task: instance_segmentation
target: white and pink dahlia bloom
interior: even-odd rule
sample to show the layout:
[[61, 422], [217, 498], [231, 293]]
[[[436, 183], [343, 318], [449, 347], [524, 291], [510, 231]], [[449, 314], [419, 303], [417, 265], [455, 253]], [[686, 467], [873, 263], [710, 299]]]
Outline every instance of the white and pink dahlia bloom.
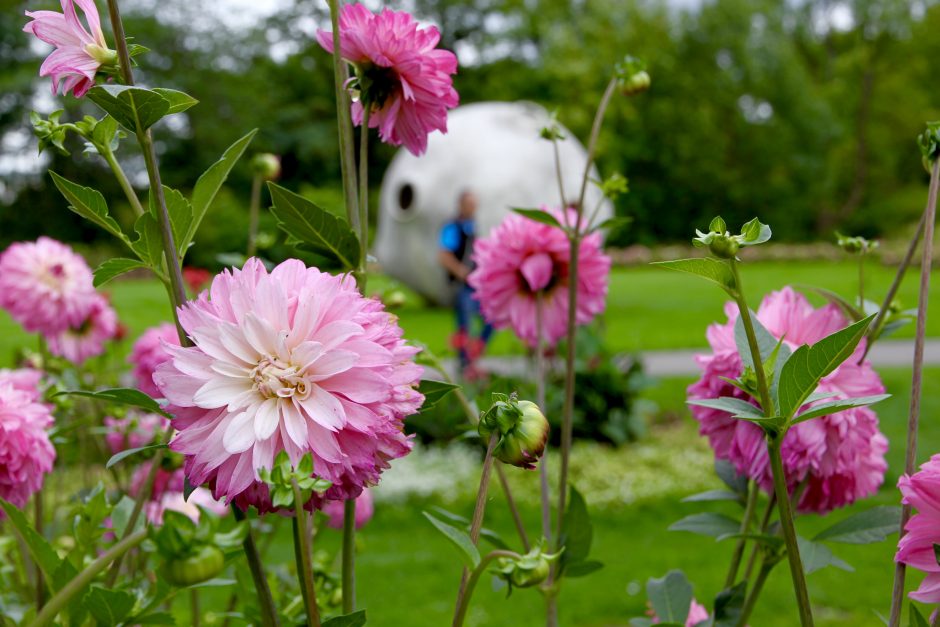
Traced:
[[0, 381], [0, 497], [20, 508], [26, 505], [31, 495], [42, 488], [45, 475], [52, 470], [55, 457], [55, 451], [45, 430], [53, 423], [49, 405], [37, 401], [38, 391], [17, 388], [10, 377]]
[[179, 309], [180, 322], [195, 346], [184, 348], [164, 344], [172, 359], [158, 366], [154, 379], [174, 414], [173, 426], [179, 431], [170, 448], [186, 456], [185, 471], [193, 485], [209, 484], [216, 498], [234, 500], [240, 505], [271, 509], [267, 487], [259, 479], [260, 468], [272, 468], [275, 456], [284, 449], [295, 465], [308, 451], [313, 454], [315, 474], [334, 483], [325, 495], [326, 500], [358, 497], [364, 487], [376, 483], [390, 460], [407, 455], [412, 444], [403, 432], [403, 418], [419, 410], [424, 398], [415, 388], [424, 370], [412, 360], [419, 350], [404, 343], [401, 328], [379, 301], [361, 296], [351, 276], [333, 276], [290, 259], [268, 272], [258, 259], [249, 259], [242, 270], [226, 271], [215, 277], [209, 289]]
[[940, 569], [934, 548], [940, 543], [940, 455], [934, 455], [912, 475], [903, 475], [897, 483], [902, 495], [902, 502], [911, 506], [917, 510], [905, 526], [906, 533], [899, 541], [895, 561], [900, 562], [924, 572], [926, 576], [917, 590], [909, 592], [908, 596], [912, 599], [925, 603], [940, 603]]
[[[447, 111], [458, 105], [459, 97], [453, 86], [452, 76], [457, 70], [457, 58], [451, 51], [436, 48], [441, 38], [436, 27], [419, 28], [419, 24], [410, 14], [386, 9], [376, 15], [360, 3], [343, 5], [339, 17], [341, 57], [355, 66], [361, 80], [362, 98], [352, 103], [352, 117], [355, 125], [361, 125], [363, 117], [363, 101], [367, 100], [370, 107], [369, 128], [378, 128], [382, 141], [394, 145], [403, 145], [415, 155], [422, 155], [427, 147], [427, 135], [436, 130], [447, 132]], [[332, 32], [319, 30], [316, 39], [325, 50], [333, 52]]]
[[159, 365], [170, 359], [170, 355], [163, 348], [164, 343], [176, 346], [180, 345], [179, 338], [176, 327], [169, 323], [163, 323], [145, 331], [134, 344], [127, 360], [133, 365], [133, 373], [138, 389], [152, 397], [159, 398], [162, 394], [153, 382], [153, 375]]
[[[568, 314], [568, 288], [570, 272], [570, 250], [568, 237], [561, 228], [532, 220], [515, 213], [508, 216], [487, 236], [475, 241], [473, 259], [477, 268], [468, 276], [468, 282], [474, 289], [484, 318], [497, 329], [512, 328], [518, 337], [533, 348], [538, 344], [536, 301], [540, 298], [542, 306], [542, 340], [549, 346], [553, 346], [566, 335]], [[583, 238], [579, 249], [576, 324], [587, 324], [605, 309], [611, 260], [602, 250], [601, 235], [595, 232]], [[563, 222], [564, 218], [561, 212], [542, 207]], [[570, 209], [567, 216], [573, 224], [576, 213]]]
[[[374, 515], [374, 502], [371, 491], [367, 488], [356, 498], [355, 521], [355, 529], [361, 529]], [[345, 517], [345, 501], [340, 501], [333, 500], [322, 503], [321, 511], [327, 516], [327, 525], [332, 528], [337, 529], [343, 529]]]
[[[887, 440], [880, 431], [877, 414], [869, 407], [859, 407], [797, 424], [790, 429], [782, 444], [782, 458], [791, 492], [799, 485], [806, 483], [797, 507], [799, 511], [824, 513], [850, 504], [875, 492], [883, 482], [886, 469]], [[707, 437], [718, 458], [730, 461], [739, 472], [756, 481], [768, 492], [772, 490], [772, 474], [762, 429], [750, 422], [734, 419], [727, 412], [691, 405], [692, 414], [700, 422], [700, 432]], [[766, 295], [756, 315], [769, 332], [792, 348], [805, 344], [812, 344], [848, 325], [848, 321], [837, 306], [832, 304], [816, 309], [800, 294], [789, 287]], [[713, 354], [696, 356], [703, 376], [688, 388], [689, 399], [711, 399], [726, 395], [745, 399], [745, 394], [720, 378], [737, 378], [744, 369], [735, 345], [734, 326], [739, 312], [735, 303], [728, 303], [724, 309], [729, 321], [710, 325], [706, 334]], [[830, 400], [876, 395], [884, 392], [884, 386], [869, 362], [857, 363], [864, 349], [864, 340], [852, 356], [820, 382], [819, 391], [832, 393]]]
[[80, 364], [88, 359], [102, 354], [105, 350], [105, 343], [115, 338], [118, 331], [118, 321], [117, 314], [105, 297], [96, 293], [85, 318], [80, 324], [72, 326], [57, 333], [46, 335], [49, 352], [54, 355], [64, 358], [75, 364]]
[[92, 272], [83, 258], [65, 244], [44, 236], [33, 242], [21, 242], [10, 245], [0, 256], [0, 306], [28, 331], [52, 335], [71, 327], [78, 327], [85, 321], [97, 295], [93, 286]]
[[[117, 54], [108, 48], [101, 26], [100, 18], [94, 0], [61, 0], [62, 13], [47, 10], [24, 13], [33, 20], [25, 25], [23, 30], [54, 46], [55, 50], [46, 58], [40, 68], [40, 76], [52, 76], [52, 94], [65, 93], [72, 91], [75, 97], [83, 97], [95, 84], [95, 77], [98, 70], [104, 63], [114, 63]], [[88, 25], [87, 30], [80, 20], [75, 8], [75, 3], [81, 8]]]

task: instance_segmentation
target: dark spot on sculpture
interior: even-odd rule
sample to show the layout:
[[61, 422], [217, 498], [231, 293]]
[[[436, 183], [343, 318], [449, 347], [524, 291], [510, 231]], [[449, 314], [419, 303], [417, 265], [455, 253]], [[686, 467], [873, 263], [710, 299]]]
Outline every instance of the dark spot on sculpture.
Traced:
[[411, 184], [406, 183], [400, 187], [398, 197], [399, 208], [404, 211], [408, 211], [412, 207], [414, 200], [414, 190]]

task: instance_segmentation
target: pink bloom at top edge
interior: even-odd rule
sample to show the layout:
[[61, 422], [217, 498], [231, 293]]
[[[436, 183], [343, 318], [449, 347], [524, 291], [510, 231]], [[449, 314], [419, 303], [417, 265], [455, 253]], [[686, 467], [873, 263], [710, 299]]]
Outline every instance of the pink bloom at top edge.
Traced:
[[[419, 156], [426, 151], [428, 134], [435, 130], [447, 132], [447, 111], [457, 106], [459, 99], [450, 77], [457, 72], [457, 58], [451, 51], [436, 48], [440, 38], [440, 32], [433, 25], [422, 29], [410, 14], [385, 9], [376, 16], [361, 3], [343, 5], [339, 18], [341, 57], [356, 66], [373, 87], [369, 127], [378, 128], [382, 141], [394, 145], [403, 145], [412, 153]], [[333, 41], [331, 31], [318, 30], [317, 39], [322, 47], [332, 53]], [[362, 101], [352, 103], [352, 121], [358, 125], [362, 123], [363, 113]]]
[[[537, 346], [536, 296], [541, 294], [542, 304], [543, 339], [550, 348], [566, 335], [568, 311], [568, 280], [570, 269], [570, 251], [568, 238], [561, 228], [532, 220], [517, 214], [511, 214], [486, 236], [475, 241], [473, 259], [477, 268], [468, 276], [468, 283], [476, 290], [475, 297], [480, 302], [482, 314], [497, 329], [511, 327], [518, 337], [531, 347]], [[594, 232], [583, 239], [579, 248], [577, 324], [586, 324], [605, 309], [611, 260], [601, 249], [601, 235]], [[544, 208], [563, 222], [561, 212]], [[569, 209], [569, 217], [574, 220], [574, 212]]]
[[154, 398], [160, 398], [162, 394], [153, 382], [153, 375], [158, 365], [170, 359], [170, 355], [163, 349], [163, 343], [180, 346], [178, 333], [176, 327], [170, 323], [163, 323], [145, 331], [134, 344], [127, 360], [133, 365], [133, 374], [138, 388], [145, 393]]
[[[860, 407], [798, 424], [791, 428], [782, 444], [782, 457], [790, 491], [805, 481], [806, 486], [798, 504], [798, 511], [824, 513], [850, 504], [860, 498], [873, 494], [883, 482], [887, 465], [884, 457], [888, 442], [880, 431], [877, 416], [869, 407]], [[707, 436], [717, 458], [731, 461], [738, 471], [755, 480], [769, 493], [772, 489], [772, 477], [763, 431], [751, 422], [733, 419], [727, 412], [690, 405], [692, 414], [700, 422], [700, 433]], [[838, 307], [832, 304], [816, 309], [803, 296], [789, 287], [766, 295], [757, 313], [759, 321], [777, 338], [783, 337], [790, 347], [813, 343], [846, 326], [848, 322]], [[710, 399], [722, 396], [745, 397], [743, 392], [723, 381], [719, 377], [737, 378], [744, 368], [735, 348], [734, 325], [739, 311], [733, 302], [725, 306], [728, 323], [710, 325], [706, 335], [714, 353], [695, 357], [702, 371], [702, 377], [688, 388], [689, 399]], [[821, 382], [818, 391], [836, 394], [829, 400], [880, 394], [884, 392], [883, 383], [868, 361], [856, 364], [864, 348], [864, 339], [854, 354]]]
[[153, 380], [169, 402], [177, 434], [170, 447], [186, 456], [185, 470], [193, 486], [208, 483], [216, 498], [234, 499], [242, 508], [252, 504], [264, 512], [272, 509], [267, 488], [259, 479], [259, 469], [271, 467], [277, 454], [284, 449], [295, 465], [307, 451], [313, 454], [315, 474], [334, 483], [324, 496], [333, 500], [357, 497], [364, 487], [375, 484], [390, 460], [406, 455], [412, 445], [403, 432], [403, 418], [419, 410], [424, 398], [415, 388], [424, 369], [412, 361], [418, 350], [406, 344], [395, 318], [387, 313], [379, 300], [361, 297], [351, 276], [331, 276], [294, 259], [281, 263], [269, 273], [258, 259], [251, 258], [241, 270], [226, 271], [215, 277], [208, 291], [179, 309], [181, 324], [196, 346], [185, 348], [163, 345], [173, 358], [159, 366]]
[[[51, 11], [26, 11], [25, 15], [32, 19], [22, 29], [56, 48], [45, 60], [41, 66], [39, 75], [43, 77], [52, 75], [52, 94], [59, 94], [60, 82], [63, 94], [73, 91], [75, 97], [83, 97], [95, 84], [95, 75], [105, 60], [114, 56], [113, 51], [109, 50], [102, 31], [100, 19], [94, 0], [61, 0], [63, 13]], [[75, 9], [75, 3], [81, 8], [85, 16], [89, 29], [82, 24]]]
[[940, 455], [933, 455], [929, 461], [923, 464], [918, 472], [900, 477], [898, 486], [902, 494], [902, 503], [908, 504], [917, 510], [905, 526], [906, 533], [899, 541], [895, 561], [904, 563], [927, 574], [917, 590], [909, 592], [908, 596], [912, 599], [925, 603], [940, 603], [940, 570], [933, 546], [940, 543]]
[[85, 260], [65, 244], [44, 236], [33, 242], [21, 242], [10, 245], [0, 256], [0, 306], [28, 331], [51, 335], [73, 326], [79, 326], [84, 322], [97, 296], [93, 286], [92, 273]]
[[[366, 487], [356, 499], [355, 524], [356, 530], [362, 527], [374, 516], [374, 501], [370, 490]], [[344, 510], [345, 501], [331, 500], [326, 501], [322, 504], [321, 511], [328, 516], [327, 523], [328, 526], [335, 529], [342, 529], [345, 517]]]
[[[11, 381], [0, 381], [0, 497], [21, 508], [25, 506], [32, 494], [42, 488], [45, 474], [51, 472], [56, 454], [45, 430], [53, 423], [49, 405], [38, 402], [31, 391], [17, 389]], [[0, 511], [0, 520], [5, 516]]]
[[[710, 617], [708, 610], [703, 605], [699, 603], [693, 598], [691, 602], [688, 615], [685, 623], [685, 627], [694, 627], [700, 622], [708, 620]], [[653, 613], [652, 616], [652, 623], [657, 624], [661, 623], [660, 618]]]
[[0, 369], [0, 385], [7, 383], [11, 385], [14, 389], [27, 393], [32, 401], [36, 401], [40, 399], [41, 395], [40, 384], [42, 377], [42, 371], [31, 368], [21, 368], [19, 369]]
[[76, 364], [80, 364], [89, 358], [101, 355], [105, 349], [105, 343], [114, 338], [118, 330], [118, 319], [116, 313], [105, 297], [96, 293], [86, 318], [80, 323], [55, 334], [45, 335], [49, 350], [51, 354], [62, 357]]

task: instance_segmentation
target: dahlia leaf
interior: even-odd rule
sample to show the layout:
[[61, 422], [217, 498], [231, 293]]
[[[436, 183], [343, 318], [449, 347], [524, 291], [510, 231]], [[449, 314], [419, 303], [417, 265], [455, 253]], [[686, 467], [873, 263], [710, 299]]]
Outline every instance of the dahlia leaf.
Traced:
[[360, 610], [349, 614], [332, 617], [322, 623], [322, 627], [363, 627], [366, 623], [366, 610]]
[[111, 457], [106, 464], [106, 470], [111, 468], [126, 458], [148, 450], [154, 450], [168, 447], [168, 444], [153, 444], [146, 446], [128, 449], [118, 452]]
[[148, 264], [138, 260], [123, 258], [114, 258], [106, 261], [99, 265], [94, 271], [94, 287], [100, 287], [115, 278], [132, 270], [140, 268], [149, 268]]
[[[123, 537], [126, 535], [125, 531], [132, 512], [135, 506], [135, 500], [124, 494], [111, 511], [111, 521], [113, 532], [117, 537]], [[144, 524], [144, 517], [138, 517], [134, 531], [143, 528]]]
[[512, 211], [524, 217], [537, 222], [560, 228], [563, 228], [561, 224], [555, 216], [549, 212], [541, 209], [535, 209], [519, 208], [513, 207]]
[[100, 85], [91, 89], [88, 93], [88, 97], [114, 118], [123, 126], [130, 131], [135, 133], [145, 131], [169, 113], [171, 102], [157, 92], [138, 87], [122, 85]]
[[271, 182], [268, 182], [273, 204], [271, 210], [278, 221], [278, 227], [287, 233], [300, 247], [337, 262], [343, 270], [352, 270], [358, 267], [361, 248], [357, 237], [346, 221], [339, 218], [305, 198]]
[[579, 491], [572, 486], [569, 492], [569, 502], [562, 521], [560, 536], [560, 546], [564, 549], [559, 562], [559, 573], [563, 572], [570, 566], [584, 562], [589, 556], [593, 538], [593, 527], [585, 500]]
[[806, 575], [810, 574], [828, 566], [834, 566], [848, 572], [854, 572], [854, 568], [850, 565], [834, 555], [826, 545], [797, 536], [799, 552], [802, 559], [804, 571]]
[[671, 570], [663, 578], [650, 578], [647, 583], [647, 594], [655, 615], [662, 621], [666, 623], [670, 622], [684, 625], [691, 607], [693, 596], [692, 586], [683, 572], [678, 570]]
[[[769, 332], [758, 319], [755, 313], [751, 310], [750, 314], [761, 358], [762, 363], [769, 361], [774, 355], [775, 351], [785, 351], [784, 355], [789, 356], [789, 348]], [[734, 329], [734, 336], [737, 349], [744, 366], [754, 369], [754, 364], [742, 318], [739, 314], [735, 322]], [[779, 352], [777, 354], [779, 360]]]
[[687, 516], [669, 526], [668, 531], [686, 531], [710, 537], [719, 538], [740, 532], [741, 522], [727, 515], [710, 512], [704, 512]]
[[468, 534], [436, 518], [426, 511], [422, 513], [452, 544], [458, 548], [462, 558], [467, 566], [472, 569], [476, 567], [480, 561], [479, 551], [472, 541]]
[[98, 585], [92, 585], [84, 596], [82, 602], [89, 612], [97, 621], [99, 625], [117, 625], [122, 623], [134, 607], [137, 598], [128, 591], [108, 589]]
[[823, 288], [808, 286], [807, 288], [817, 293], [831, 303], [835, 304], [840, 307], [847, 317], [856, 322], [862, 319], [864, 315], [860, 310], [839, 294], [831, 290]]
[[[459, 515], [437, 506], [433, 506], [432, 509], [435, 515], [455, 523], [469, 532], [471, 521], [467, 518]], [[480, 529], [480, 537], [486, 540], [492, 545], [498, 549], [509, 550], [510, 546], [502, 538], [498, 533], [485, 527]]]
[[792, 418], [811, 393], [815, 391], [821, 379], [831, 373], [843, 362], [850, 357], [872, 322], [874, 316], [870, 316], [824, 338], [815, 344], [799, 346], [782, 367], [778, 389], [778, 413], [787, 419]]
[[421, 379], [418, 390], [426, 398], [420, 411], [427, 411], [433, 407], [451, 392], [460, 386], [443, 381], [427, 379]]
[[749, 478], [743, 474], [739, 473], [731, 462], [723, 459], [716, 459], [714, 465], [716, 473], [723, 483], [740, 495], [744, 496], [748, 493]]
[[[163, 192], [177, 252], [181, 260], [185, 255], [186, 250], [183, 246], [185, 239], [193, 220], [193, 211], [189, 202], [179, 191], [164, 185]], [[158, 215], [156, 201], [152, 189], [149, 198], [150, 210], [154, 217]]]
[[909, 627], [929, 627], [929, 623], [917, 607], [911, 601], [910, 605], [909, 616]]
[[877, 395], [832, 401], [824, 403], [809, 409], [793, 419], [792, 424], [795, 424], [819, 417], [831, 415], [848, 409], [870, 405], [889, 398], [891, 394]]
[[722, 591], [716, 596], [714, 604], [714, 618], [713, 627], [737, 627], [740, 622], [740, 617], [745, 603], [746, 595], [747, 582], [742, 581], [734, 586]]
[[112, 116], [108, 115], [96, 122], [92, 134], [92, 139], [94, 144], [108, 147], [113, 151], [118, 149], [120, 138], [126, 135], [122, 132], [118, 133], [118, 123]]
[[94, 189], [76, 184], [62, 177], [53, 171], [49, 171], [55, 185], [70, 204], [69, 208], [75, 213], [99, 226], [126, 243], [128, 239], [121, 229], [120, 225], [109, 215], [109, 210], [105, 199], [101, 193]]
[[167, 412], [153, 399], [139, 390], [130, 388], [111, 388], [97, 391], [75, 390], [67, 390], [59, 392], [53, 396], [66, 395], [73, 395], [137, 407], [152, 413], [157, 413], [171, 419], [173, 416]]
[[207, 169], [199, 178], [194, 187], [192, 195], [192, 220], [184, 236], [177, 243], [180, 250], [185, 251], [193, 240], [199, 227], [209, 208], [232, 169], [244, 152], [256, 133], [257, 129], [251, 131], [231, 145], [223, 154], [221, 158]]
[[169, 107], [167, 114], [173, 114], [182, 112], [199, 103], [199, 101], [184, 92], [172, 89], [162, 88], [153, 88], [152, 91], [158, 94], [168, 101]]
[[715, 489], [688, 496], [682, 499], [682, 502], [720, 501], [732, 501], [741, 502], [742, 499], [738, 493], [728, 490]]
[[571, 578], [583, 577], [593, 573], [603, 568], [605, 566], [602, 562], [595, 560], [584, 560], [568, 565], [565, 571], [566, 577]]
[[730, 413], [736, 418], [741, 418], [749, 420], [761, 420], [766, 419], [760, 408], [742, 399], [734, 397], [720, 397], [716, 399], [696, 399], [688, 400], [687, 404], [709, 408]]
[[145, 213], [136, 220], [135, 231], [138, 235], [137, 239], [130, 244], [133, 250], [143, 262], [147, 263], [155, 271], [159, 271], [163, 262], [163, 250], [162, 237], [159, 224], [153, 214]]
[[655, 262], [651, 265], [699, 276], [718, 285], [732, 296], [736, 293], [737, 288], [733, 273], [726, 263], [712, 258], [691, 258], [678, 260]]
[[756, 218], [754, 218], [743, 225], [740, 233], [741, 237], [740, 246], [752, 246], [761, 244], [771, 239], [772, 233], [770, 226], [762, 223]]
[[869, 544], [883, 541], [891, 534], [898, 532], [901, 508], [894, 506], [878, 506], [858, 513], [848, 517], [821, 531], [814, 537], [812, 541], [825, 541], [852, 544]]
[[53, 589], [59, 589], [53, 585], [53, 575], [60, 567], [63, 562], [49, 542], [31, 526], [23, 512], [12, 504], [0, 498], [0, 505], [11, 523], [25, 542], [31, 558], [40, 568]]

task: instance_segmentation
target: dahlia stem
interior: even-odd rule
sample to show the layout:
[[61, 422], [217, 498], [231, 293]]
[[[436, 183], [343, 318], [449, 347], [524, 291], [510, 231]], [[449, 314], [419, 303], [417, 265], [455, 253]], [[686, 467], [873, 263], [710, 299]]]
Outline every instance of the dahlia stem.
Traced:
[[745, 604], [737, 624], [740, 627], [744, 627], [756, 604], [758, 598], [769, 575], [776, 563], [764, 559], [760, 569], [746, 599]]
[[247, 248], [246, 254], [248, 258], [255, 256], [257, 249], [257, 240], [261, 198], [262, 176], [257, 174], [253, 178], [250, 198], [249, 215], [249, 226]]
[[774, 411], [773, 401], [771, 397], [761, 354], [749, 308], [744, 295], [741, 279], [736, 260], [732, 258], [728, 263], [734, 277], [735, 285], [735, 292], [734, 297], [738, 305], [742, 322], [746, 335], [749, 349], [756, 374], [762, 410], [765, 416], [772, 416]]
[[[279, 627], [279, 621], [270, 590], [257, 548], [254, 542], [250, 524], [248, 524], [248, 531], [243, 543], [243, 547], [258, 598], [262, 624], [263, 627]], [[246, 515], [239, 507], [233, 504], [231, 508], [235, 519], [240, 522], [246, 520]]]
[[306, 611], [307, 623], [310, 627], [320, 627], [320, 618], [317, 604], [311, 556], [310, 540], [306, 514], [301, 492], [296, 478], [292, 478], [291, 482], [294, 498], [294, 512], [293, 525], [294, 544], [296, 564]]
[[201, 612], [200, 608], [198, 588], [192, 588], [190, 592], [190, 607], [191, 627], [199, 627], [200, 625]]
[[[911, 396], [907, 435], [907, 445], [905, 463], [905, 474], [910, 475], [915, 471], [917, 443], [923, 376], [923, 366], [929, 291], [937, 197], [940, 184], [940, 158], [933, 161], [924, 225], [918, 306], [914, 352]], [[905, 564], [897, 561], [895, 571], [889, 627], [898, 627], [903, 599], [906, 570]], [[903, 504], [898, 538], [903, 538], [906, 533], [905, 527], [911, 516], [911, 505]]]
[[343, 610], [344, 614], [349, 614], [355, 611], [356, 601], [355, 578], [355, 537], [356, 499], [347, 499], [344, 503], [343, 537], [342, 548], [342, 588]]
[[42, 609], [31, 623], [29, 627], [43, 627], [52, 623], [58, 614], [74, 597], [85, 589], [94, 579], [101, 572], [115, 559], [123, 555], [129, 550], [140, 544], [147, 536], [147, 530], [142, 530], [124, 538], [118, 542], [80, 572], [56, 593]]
[[530, 551], [530, 545], [522, 518], [514, 499], [502, 466], [497, 464], [495, 467], [496, 473], [500, 483], [507, 502], [507, 506], [513, 519], [516, 529], [525, 552]]
[[[33, 494], [34, 508], [34, 527], [36, 532], [39, 536], [43, 536], [43, 508], [42, 491], [41, 489]], [[44, 584], [43, 575], [38, 562], [34, 562], [36, 577], [36, 581], [35, 596], [37, 611], [41, 610], [44, 603], [44, 593], [45, 589]]]
[[[775, 506], [776, 502], [775, 495], [771, 493], [761, 524], [760, 529], [761, 533], [765, 533], [768, 527], [772, 515], [775, 510]], [[753, 571], [760, 548], [759, 543], [754, 543], [743, 578], [744, 581], [748, 581]]]
[[859, 310], [864, 313], [865, 304], [864, 295], [864, 264], [866, 256], [864, 252], [859, 252], [858, 271], [858, 294]]
[[334, 77], [341, 173], [346, 207], [347, 219], [351, 227], [357, 231], [359, 222], [353, 130], [351, 119], [349, 98], [345, 85], [348, 75], [348, 69], [340, 54], [340, 41], [339, 10], [343, 0], [327, 0], [330, 12], [332, 30]]
[[580, 189], [577, 208], [580, 217], [587, 190], [591, 168], [595, 155], [599, 136], [604, 116], [617, 86], [617, 78], [613, 77], [609, 82], [598, 106], [592, 126], [591, 134], [589, 139], [587, 159]]
[[517, 559], [522, 557], [515, 552], [504, 550], [495, 550], [483, 557], [480, 562], [469, 575], [466, 587], [462, 589], [460, 596], [458, 598], [452, 627], [462, 627], [464, 622], [471, 598], [480, 577], [485, 571], [486, 567], [494, 560], [501, 557]]
[[742, 536], [738, 541], [734, 551], [725, 584], [725, 588], [729, 588], [734, 585], [746, 546], [747, 539], [745, 537], [750, 528], [755, 513], [757, 501], [759, 494], [759, 488], [755, 482], [748, 481], [748, 496], [746, 502], [745, 512], [741, 523], [740, 530]]
[[363, 277], [360, 286], [361, 292], [365, 292], [365, 278], [368, 253], [369, 238], [368, 193], [368, 157], [369, 135], [370, 105], [367, 101], [363, 107], [362, 123], [360, 129], [359, 178], [359, 226], [360, 252], [359, 273]]
[[560, 157], [560, 153], [558, 145], [558, 139], [553, 136], [552, 141], [555, 171], [560, 197], [560, 207], [563, 211], [568, 203], [564, 187]]
[[[546, 376], [543, 331], [544, 306], [542, 297], [540, 293], [536, 297], [536, 330], [537, 336], [535, 362], [536, 366], [536, 403], [543, 412], [546, 406], [545, 381]], [[547, 462], [548, 454], [547, 443], [539, 464], [541, 507], [542, 531], [543, 536], [550, 544], [552, 536], [548, 468]]]
[[110, 146], [94, 144], [98, 151], [108, 164], [132, 207], [136, 216], [140, 216], [144, 214], [144, 210], [136, 193], [130, 183], [125, 173], [116, 158]]

